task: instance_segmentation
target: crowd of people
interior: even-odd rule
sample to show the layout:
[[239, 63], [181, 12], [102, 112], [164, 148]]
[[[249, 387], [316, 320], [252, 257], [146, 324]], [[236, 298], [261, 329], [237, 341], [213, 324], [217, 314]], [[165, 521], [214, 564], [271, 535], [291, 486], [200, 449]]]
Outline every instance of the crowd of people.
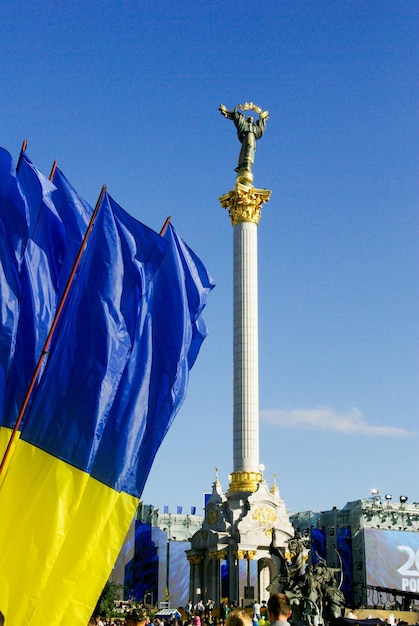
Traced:
[[[89, 626], [291, 626], [292, 605], [288, 595], [281, 593], [273, 593], [267, 602], [254, 602], [252, 609], [239, 608], [236, 603], [222, 602], [217, 608], [211, 598], [204, 603], [201, 599], [194, 605], [190, 600], [181, 615], [180, 611], [175, 610], [169, 614], [164, 619], [150, 611], [142, 604], [130, 610], [125, 617], [107, 618], [94, 617], [89, 621]], [[407, 626], [407, 623], [391, 615], [383, 621], [383, 626]], [[346, 617], [353, 620], [355, 626], [360, 626], [357, 615], [351, 609]]]
[[210, 599], [205, 603], [200, 600], [194, 605], [190, 600], [186, 605], [184, 620], [177, 611], [169, 615], [164, 620], [156, 616], [151, 620], [147, 609], [142, 605], [128, 612], [127, 617], [113, 618], [102, 618], [96, 615], [89, 621], [89, 626], [146, 626], [150, 623], [150, 626], [267, 626], [276, 622], [282, 622], [273, 626], [289, 626], [287, 620], [291, 614], [291, 610], [288, 598], [283, 594], [274, 594], [262, 607], [256, 600], [253, 606], [253, 611], [249, 612], [242, 608], [237, 607], [236, 603], [222, 602], [216, 611], [215, 603]]

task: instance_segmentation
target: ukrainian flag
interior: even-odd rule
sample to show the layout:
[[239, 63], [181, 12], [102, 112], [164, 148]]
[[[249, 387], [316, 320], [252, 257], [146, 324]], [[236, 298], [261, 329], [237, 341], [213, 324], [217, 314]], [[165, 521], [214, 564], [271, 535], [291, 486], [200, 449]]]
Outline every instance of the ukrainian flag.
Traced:
[[[64, 623], [85, 626], [112, 568], [136, 510], [153, 459], [186, 393], [188, 374], [206, 332], [202, 311], [207, 295], [214, 285], [201, 262], [170, 227], [165, 239], [133, 219], [105, 193], [76, 277], [53, 338], [46, 366], [28, 410], [20, 436], [2, 478], [0, 498], [0, 609], [6, 617], [6, 625], [60, 626]], [[4, 427], [0, 431], [0, 449], [4, 450], [10, 430]]]

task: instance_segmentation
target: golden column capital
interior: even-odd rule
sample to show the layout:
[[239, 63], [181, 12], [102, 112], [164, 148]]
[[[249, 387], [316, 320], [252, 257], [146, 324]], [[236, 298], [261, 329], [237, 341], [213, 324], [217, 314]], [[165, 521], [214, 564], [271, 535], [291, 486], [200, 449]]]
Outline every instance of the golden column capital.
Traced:
[[228, 208], [230, 219], [233, 226], [241, 222], [251, 222], [258, 225], [261, 215], [261, 208], [262, 204], [268, 202], [271, 195], [271, 191], [266, 189], [259, 189], [236, 182], [234, 189], [219, 198], [220, 203], [223, 208]]
[[239, 560], [244, 560], [246, 557], [246, 551], [242, 550], [237, 550], [232, 554]]
[[219, 551], [210, 552], [209, 554], [209, 558], [212, 560], [225, 560], [227, 557], [227, 551], [225, 550], [217, 550]]
[[234, 555], [237, 559], [242, 560], [252, 560], [256, 557], [257, 551], [255, 550], [245, 550], [239, 549], [234, 552]]
[[188, 556], [187, 558], [191, 565], [198, 565], [203, 562], [204, 558], [203, 556], [195, 555], [190, 555], [192, 556]]

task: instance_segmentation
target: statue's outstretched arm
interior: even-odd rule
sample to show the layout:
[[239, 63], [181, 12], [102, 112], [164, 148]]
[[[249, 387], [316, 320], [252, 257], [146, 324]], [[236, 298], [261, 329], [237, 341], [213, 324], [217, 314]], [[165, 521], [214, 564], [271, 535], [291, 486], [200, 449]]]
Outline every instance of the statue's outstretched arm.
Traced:
[[221, 103], [218, 110], [222, 113], [221, 114], [228, 119], [233, 119], [235, 110], [234, 108], [234, 111], [230, 111], [222, 104]]

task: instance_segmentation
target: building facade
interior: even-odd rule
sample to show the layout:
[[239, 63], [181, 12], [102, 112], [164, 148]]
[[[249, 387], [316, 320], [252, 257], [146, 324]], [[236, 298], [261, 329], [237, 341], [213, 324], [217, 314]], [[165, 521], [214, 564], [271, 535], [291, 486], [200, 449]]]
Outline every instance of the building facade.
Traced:
[[[132, 598], [152, 606], [184, 607], [188, 599], [210, 598], [217, 603], [222, 599], [234, 600], [243, 605], [251, 605], [253, 598], [268, 599], [267, 587], [277, 572], [276, 566], [269, 553], [258, 549], [261, 533], [265, 538], [272, 522], [272, 503], [280, 499], [275, 484], [270, 491], [262, 480], [257, 506], [249, 509], [252, 525], [258, 523], [259, 530], [248, 535], [239, 532], [240, 541], [237, 546], [232, 543], [229, 527], [235, 515], [226, 516], [228, 501], [217, 478], [207, 504], [204, 516], [163, 513], [149, 505], [140, 506], [113, 571], [111, 581], [124, 585], [124, 599]], [[308, 542], [308, 565], [323, 558], [330, 567], [343, 570], [342, 589], [345, 595], [346, 607], [408, 611], [419, 610], [419, 503], [410, 504], [402, 498], [392, 499], [375, 494], [371, 497], [347, 503], [342, 509], [333, 508], [324, 512], [308, 511], [292, 514], [289, 536], [302, 535]], [[190, 541], [195, 534], [212, 547], [210, 551], [193, 548]], [[232, 577], [229, 571], [229, 558], [234, 559], [233, 570], [239, 574]], [[241, 527], [245, 529], [245, 517]], [[284, 510], [285, 522], [288, 518]]]
[[131, 599], [152, 606], [175, 608], [185, 606], [189, 598], [189, 563], [185, 553], [190, 547], [190, 537], [203, 525], [203, 516], [192, 514], [174, 514], [167, 512], [161, 512], [150, 505], [140, 504], [110, 578], [112, 582], [123, 586], [123, 600]]
[[330, 567], [343, 568], [342, 590], [345, 596], [346, 606], [376, 608], [401, 609], [406, 611], [413, 607], [419, 607], [419, 503], [409, 504], [405, 495], [394, 500], [389, 493], [383, 497], [375, 491], [370, 498], [347, 503], [343, 509], [339, 510], [335, 507], [331, 510], [323, 512], [308, 511], [295, 514], [290, 518], [295, 530], [310, 540], [310, 562], [314, 562], [319, 558], [324, 559]]

